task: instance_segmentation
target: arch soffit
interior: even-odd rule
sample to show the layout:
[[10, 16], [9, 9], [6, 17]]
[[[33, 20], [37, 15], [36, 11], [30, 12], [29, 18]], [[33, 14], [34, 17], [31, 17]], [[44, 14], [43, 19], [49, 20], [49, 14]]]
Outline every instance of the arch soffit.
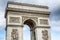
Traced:
[[30, 28], [33, 27], [37, 26], [36, 25], [36, 21], [32, 19], [28, 19], [24, 20], [23, 24], [27, 24]]

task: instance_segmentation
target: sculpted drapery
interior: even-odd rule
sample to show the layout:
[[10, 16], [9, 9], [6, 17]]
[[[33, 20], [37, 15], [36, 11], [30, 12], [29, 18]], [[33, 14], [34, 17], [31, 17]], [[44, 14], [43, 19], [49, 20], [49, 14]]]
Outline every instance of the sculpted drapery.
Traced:
[[16, 29], [12, 29], [11, 36], [12, 38], [10, 39], [14, 40], [18, 40], [18, 30]]
[[42, 33], [43, 37], [42, 35], [43, 40], [48, 40], [48, 31], [47, 30], [43, 30]]

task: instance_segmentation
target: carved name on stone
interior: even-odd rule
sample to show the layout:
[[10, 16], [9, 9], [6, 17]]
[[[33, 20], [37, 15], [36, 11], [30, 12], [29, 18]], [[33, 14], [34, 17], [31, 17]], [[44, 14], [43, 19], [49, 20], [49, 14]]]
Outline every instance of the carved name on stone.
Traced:
[[43, 40], [48, 40], [48, 31], [47, 30], [43, 30], [42, 32], [42, 36]]
[[11, 36], [11, 40], [18, 40], [18, 30], [16, 29], [12, 29]]
[[9, 22], [12, 23], [20, 23], [20, 17], [10, 17], [10, 18]]

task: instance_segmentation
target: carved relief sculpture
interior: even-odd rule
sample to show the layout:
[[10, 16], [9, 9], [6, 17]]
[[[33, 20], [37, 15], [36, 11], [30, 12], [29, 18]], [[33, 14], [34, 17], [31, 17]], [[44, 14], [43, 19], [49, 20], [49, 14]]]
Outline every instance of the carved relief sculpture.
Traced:
[[18, 40], [18, 30], [16, 29], [12, 29], [11, 36], [11, 40]]
[[8, 22], [13, 23], [20, 23], [20, 17], [10, 17], [10, 21]]
[[37, 22], [38, 22], [37, 18], [38, 19], [37, 17], [32, 17], [22, 16], [22, 19], [24, 20], [22, 20], [24, 24], [24, 21], [28, 19], [32, 19], [36, 21]]
[[47, 25], [48, 25], [48, 20], [46, 19], [40, 19], [40, 24]]
[[42, 36], [43, 40], [48, 40], [48, 31], [47, 30], [43, 30], [42, 32]]

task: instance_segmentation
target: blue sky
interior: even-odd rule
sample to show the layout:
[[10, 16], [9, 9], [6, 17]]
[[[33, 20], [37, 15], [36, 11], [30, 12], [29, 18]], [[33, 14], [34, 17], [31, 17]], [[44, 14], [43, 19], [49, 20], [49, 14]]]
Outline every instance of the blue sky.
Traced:
[[[60, 0], [9, 0], [10, 1], [18, 2], [25, 3], [33, 4], [40, 5], [47, 5], [48, 6], [51, 13], [50, 14], [50, 18], [49, 16], [50, 21], [51, 31], [51, 40], [60, 40]], [[6, 25], [6, 21], [4, 17], [5, 13], [6, 3], [7, 5], [8, 0], [1, 0], [0, 1], [0, 40], [5, 40], [6, 34], [5, 36], [6, 32], [5, 29]], [[24, 36], [24, 40], [31, 40], [30, 39], [30, 34], [29, 36], [30, 32], [28, 31], [29, 29], [27, 25], [25, 25], [24, 28], [24, 32], [25, 32]], [[27, 34], [28, 33], [27, 37], [29, 38], [27, 39], [26, 39], [25, 35]]]

